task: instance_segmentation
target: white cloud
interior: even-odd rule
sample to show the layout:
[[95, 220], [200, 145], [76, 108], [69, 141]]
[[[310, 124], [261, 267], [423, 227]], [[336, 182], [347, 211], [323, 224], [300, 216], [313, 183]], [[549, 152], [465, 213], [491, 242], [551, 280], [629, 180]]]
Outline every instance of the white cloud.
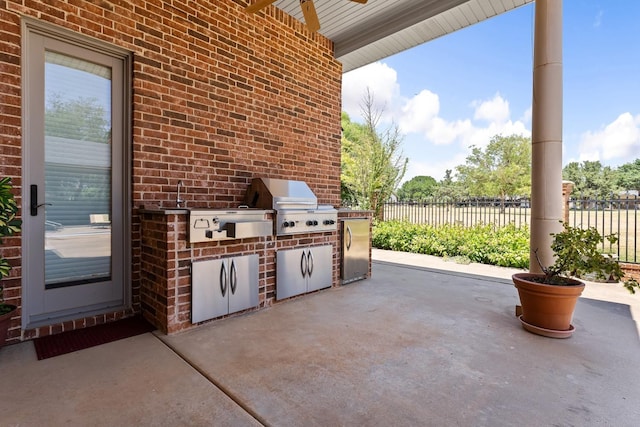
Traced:
[[529, 126], [531, 125], [532, 115], [532, 107], [529, 107], [518, 120]]
[[473, 127], [471, 121], [468, 119], [449, 122], [439, 117], [435, 117], [432, 121], [425, 135], [433, 143], [437, 145], [444, 144], [450, 144], [462, 138], [463, 140], [473, 133]]
[[432, 143], [438, 145], [445, 145], [450, 144], [471, 128], [471, 122], [468, 120], [460, 120], [452, 122], [448, 122], [439, 116], [440, 104], [438, 95], [430, 91], [425, 89], [407, 101], [405, 103], [400, 110], [397, 121], [403, 133], [417, 133], [422, 134]]
[[605, 161], [618, 159], [623, 160], [631, 159], [640, 156], [640, 114], [634, 117], [630, 112], [625, 112], [619, 116], [611, 123], [596, 131], [588, 131], [582, 134], [579, 146], [579, 154], [580, 161], [589, 160], [601, 160]]
[[440, 109], [439, 96], [428, 90], [423, 90], [412, 98], [407, 101], [401, 109], [401, 113], [399, 119], [400, 125], [403, 131], [407, 133], [415, 132], [416, 133], [425, 132], [427, 123], [437, 117]]
[[376, 105], [376, 109], [383, 112], [384, 118], [388, 119], [391, 116], [394, 102], [400, 97], [399, 92], [399, 86], [397, 82], [397, 72], [386, 64], [380, 62], [376, 62], [347, 73], [343, 75], [342, 86], [342, 110], [347, 112], [353, 121], [361, 119], [361, 104], [366, 93], [367, 87], [372, 92]]
[[504, 123], [490, 123], [487, 127], [481, 128], [474, 128], [472, 133], [466, 138], [466, 146], [473, 145], [480, 147], [486, 147], [491, 139], [493, 137], [497, 135], [509, 136], [510, 135], [522, 135], [526, 137], [531, 137], [531, 131], [522, 122], [509, 120]]
[[488, 100], [476, 100], [469, 104], [475, 108], [473, 119], [485, 122], [484, 126], [478, 125], [468, 118], [449, 121], [439, 116], [440, 108], [439, 95], [425, 89], [407, 101], [401, 109], [397, 121], [403, 133], [419, 133], [429, 142], [436, 145], [448, 145], [458, 142], [463, 148], [472, 145], [485, 147], [493, 136], [499, 134], [505, 135], [520, 134], [530, 137], [530, 132], [525, 124], [520, 120], [513, 122], [510, 118], [509, 103], [498, 94]]
[[474, 120], [484, 120], [490, 123], [503, 123], [509, 120], [510, 114], [509, 103], [497, 93], [491, 100], [483, 101], [475, 101], [471, 103], [472, 107], [475, 107]]

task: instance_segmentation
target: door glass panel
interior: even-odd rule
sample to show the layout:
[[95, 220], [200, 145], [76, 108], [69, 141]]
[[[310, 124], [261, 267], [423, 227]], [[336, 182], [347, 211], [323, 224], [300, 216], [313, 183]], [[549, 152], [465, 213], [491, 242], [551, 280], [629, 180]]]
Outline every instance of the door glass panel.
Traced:
[[109, 281], [111, 277], [111, 180], [112, 170], [111, 147], [111, 97], [112, 83], [110, 68], [47, 50], [45, 54], [45, 199], [39, 203], [46, 203], [45, 240], [45, 288], [49, 289], [82, 284]]

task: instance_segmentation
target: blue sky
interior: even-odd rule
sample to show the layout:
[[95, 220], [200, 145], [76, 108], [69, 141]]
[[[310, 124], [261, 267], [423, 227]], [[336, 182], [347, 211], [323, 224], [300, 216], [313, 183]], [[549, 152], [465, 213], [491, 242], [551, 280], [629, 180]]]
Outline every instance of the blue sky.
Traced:
[[[371, 89], [380, 108], [384, 110], [382, 127], [393, 122], [399, 125], [404, 137], [402, 147], [404, 156], [409, 157], [409, 166], [405, 180], [417, 175], [430, 175], [440, 181], [445, 171], [463, 163], [472, 145], [484, 147], [493, 135], [523, 134], [530, 137], [534, 6], [530, 4], [343, 75], [343, 108], [354, 121], [360, 121], [360, 103], [367, 87]], [[640, 157], [640, 31], [637, 24], [640, 19], [640, 1], [608, 0], [564, 0], [563, 69], [564, 73], [563, 164], [573, 161], [596, 160], [614, 167]]]

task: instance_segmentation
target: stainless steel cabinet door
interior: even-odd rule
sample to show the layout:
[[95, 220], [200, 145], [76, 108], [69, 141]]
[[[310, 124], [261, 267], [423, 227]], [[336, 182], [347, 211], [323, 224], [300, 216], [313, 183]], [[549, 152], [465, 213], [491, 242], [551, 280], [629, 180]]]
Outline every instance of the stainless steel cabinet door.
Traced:
[[369, 219], [354, 219], [343, 221], [342, 268], [342, 279], [346, 281], [363, 278], [368, 274], [369, 266]]
[[333, 261], [332, 250], [332, 245], [323, 245], [325, 246], [314, 247], [307, 249], [307, 291], [309, 292], [320, 289], [330, 287], [332, 284]]
[[258, 305], [258, 286], [259, 258], [257, 254], [231, 258], [228, 262], [229, 289], [228, 294], [229, 301], [228, 308], [228, 312], [231, 313], [247, 309]]
[[276, 299], [282, 299], [301, 294], [306, 292], [306, 249], [294, 249], [292, 250], [282, 250], [277, 252], [276, 259]]
[[217, 260], [201, 261], [192, 263], [192, 307], [191, 312], [192, 324], [227, 314], [229, 309], [228, 302], [229, 283], [228, 276], [227, 264], [226, 260]]
[[191, 314], [192, 324], [253, 307], [258, 306], [258, 290], [259, 258], [256, 254], [224, 259], [193, 262], [192, 267], [192, 310]]
[[322, 246], [300, 249], [286, 250], [278, 251], [276, 260], [277, 264], [276, 288], [276, 295], [277, 299], [282, 299], [331, 286], [333, 274], [332, 249], [331, 244]]

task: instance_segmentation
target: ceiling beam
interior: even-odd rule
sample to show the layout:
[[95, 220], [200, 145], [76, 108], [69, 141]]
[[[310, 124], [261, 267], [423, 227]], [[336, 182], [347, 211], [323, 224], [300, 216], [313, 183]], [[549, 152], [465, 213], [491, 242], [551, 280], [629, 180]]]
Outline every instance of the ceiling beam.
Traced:
[[334, 43], [336, 57], [340, 57], [397, 32], [414, 25], [462, 4], [470, 0], [422, 0], [403, 3], [401, 7], [394, 8], [392, 14], [385, 14], [368, 21], [366, 24], [355, 25], [348, 31], [333, 39]]

